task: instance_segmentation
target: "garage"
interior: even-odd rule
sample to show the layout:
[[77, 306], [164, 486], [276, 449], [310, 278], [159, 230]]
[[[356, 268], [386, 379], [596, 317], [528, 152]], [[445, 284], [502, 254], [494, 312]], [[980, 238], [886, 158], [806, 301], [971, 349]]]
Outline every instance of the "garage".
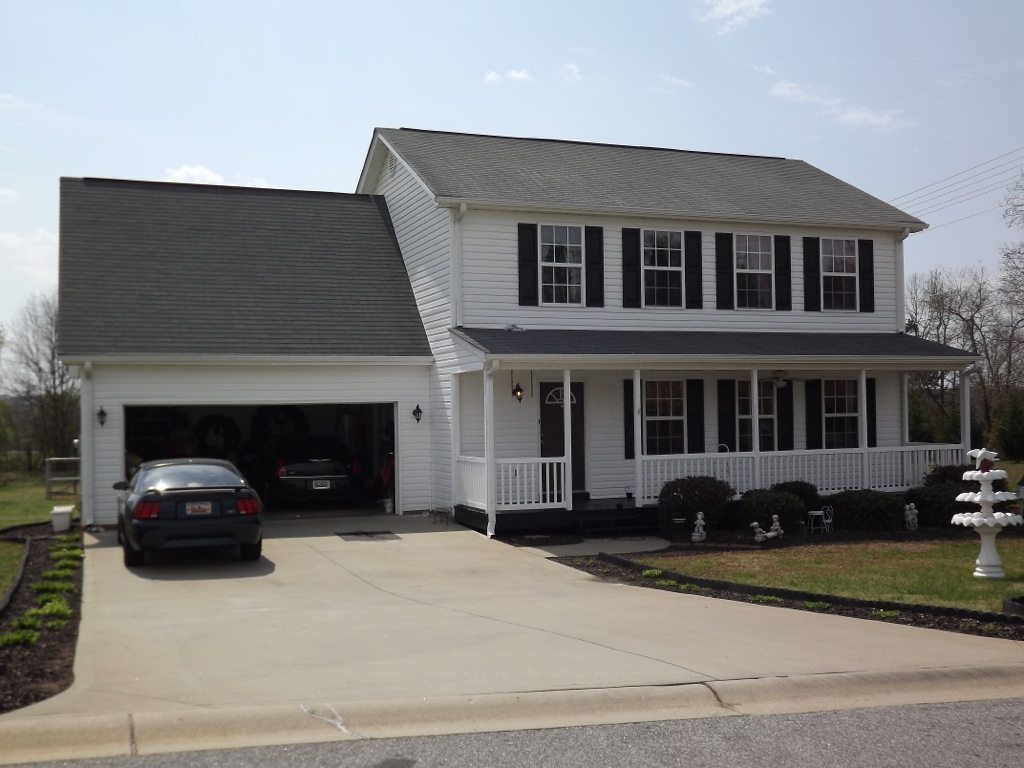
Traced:
[[[337, 508], [348, 508], [376, 503], [380, 498], [394, 498], [395, 423], [393, 403], [295, 403], [244, 405], [165, 404], [125, 406], [124, 410], [124, 443], [125, 471], [129, 475], [140, 462], [154, 459], [199, 456], [226, 459], [236, 464], [263, 497], [268, 512], [283, 511], [298, 505]], [[293, 472], [286, 461], [305, 462], [306, 466]], [[323, 463], [322, 469], [307, 462]]]

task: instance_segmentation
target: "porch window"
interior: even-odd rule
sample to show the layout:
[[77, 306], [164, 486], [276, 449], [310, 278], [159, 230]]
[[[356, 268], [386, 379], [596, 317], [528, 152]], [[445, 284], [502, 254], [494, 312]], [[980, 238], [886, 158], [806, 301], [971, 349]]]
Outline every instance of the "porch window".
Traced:
[[735, 239], [736, 300], [736, 308], [773, 309], [773, 264], [772, 237], [763, 235], [748, 235], [736, 234]]
[[683, 236], [681, 231], [651, 230], [644, 229], [643, 234], [643, 261], [644, 307], [683, 307]]
[[644, 418], [646, 454], [653, 455], [681, 454], [686, 452], [685, 405], [686, 381], [645, 381], [644, 386]]
[[822, 310], [858, 310], [857, 291], [858, 282], [857, 261], [857, 241], [852, 239], [824, 239], [820, 240], [821, 254]]
[[570, 304], [581, 305], [583, 293], [583, 251], [582, 228], [577, 226], [540, 225], [541, 304]]
[[856, 448], [859, 442], [858, 399], [858, 380], [824, 380], [822, 384], [824, 431], [824, 448], [831, 449]]
[[[758, 442], [760, 451], [777, 451], [777, 432], [776, 385], [774, 381], [758, 381]], [[753, 435], [754, 434], [750, 380], [738, 380], [736, 389], [737, 395], [737, 421], [738, 451], [748, 452], [753, 450]]]

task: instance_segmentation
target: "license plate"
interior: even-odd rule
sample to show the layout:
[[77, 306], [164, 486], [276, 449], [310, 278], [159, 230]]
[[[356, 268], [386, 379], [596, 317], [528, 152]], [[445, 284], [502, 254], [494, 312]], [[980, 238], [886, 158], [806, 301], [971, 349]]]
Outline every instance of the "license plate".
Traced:
[[212, 502], [206, 501], [199, 502], [186, 502], [185, 507], [185, 512], [187, 516], [193, 516], [210, 515], [212, 512]]
[[312, 482], [312, 488], [316, 490], [331, 489], [331, 480], [327, 479], [313, 479]]

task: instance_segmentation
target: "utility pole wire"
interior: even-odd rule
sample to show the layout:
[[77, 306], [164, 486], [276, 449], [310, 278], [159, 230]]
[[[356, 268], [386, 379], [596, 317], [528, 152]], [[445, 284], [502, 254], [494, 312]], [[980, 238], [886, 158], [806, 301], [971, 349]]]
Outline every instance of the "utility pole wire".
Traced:
[[1016, 176], [1024, 167], [1024, 158], [1017, 158], [1003, 165], [1012, 166], [1008, 168], [990, 169], [967, 178], [983, 177], [970, 182], [966, 179], [962, 182], [954, 183], [933, 191], [899, 203], [899, 207], [905, 207], [923, 204], [933, 198], [939, 198], [971, 187], [975, 187], [991, 181], [994, 176], [1004, 177], [1008, 180]]
[[1007, 188], [1009, 186], [1004, 182], [1000, 182], [990, 187], [980, 190], [976, 190], [948, 201], [936, 201], [930, 204], [926, 204], [924, 208], [914, 214], [918, 216], [931, 214], [944, 209], [958, 205], [969, 200]]
[[957, 177], [976, 169], [983, 167], [1003, 158], [1024, 150], [1024, 145], [1021, 146], [983, 162], [970, 167], [960, 172], [951, 175], [932, 183], [923, 186], [904, 194], [891, 199], [887, 202], [893, 204], [918, 192], [940, 184], [946, 181]]

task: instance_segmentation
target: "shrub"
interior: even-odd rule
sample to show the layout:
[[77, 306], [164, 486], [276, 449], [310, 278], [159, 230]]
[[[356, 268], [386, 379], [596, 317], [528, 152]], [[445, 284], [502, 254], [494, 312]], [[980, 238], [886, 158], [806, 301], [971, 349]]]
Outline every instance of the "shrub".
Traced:
[[[963, 480], [963, 474], [968, 471], [975, 471], [976, 467], [970, 463], [962, 465], [942, 465], [934, 467], [926, 476], [923, 484], [927, 486], [950, 483], [956, 483], [960, 485], [962, 490], [977, 490], [978, 486], [976, 482]], [[1000, 479], [993, 482], [993, 490], [998, 491], [1004, 491], [1008, 489], [1008, 481]]]
[[725, 482], [709, 476], [697, 476], [673, 480], [666, 483], [660, 492], [658, 512], [659, 528], [664, 534], [671, 534], [673, 530], [672, 519], [685, 517], [692, 522], [698, 511], [704, 512], [706, 521], [713, 526], [718, 524], [717, 518], [720, 510], [734, 495], [733, 489]]
[[784, 602], [781, 598], [771, 595], [757, 594], [759, 595], [754, 595], [749, 598], [750, 602], [762, 604], [780, 604]]
[[649, 568], [642, 571], [642, 576], [646, 578], [657, 578], [663, 576], [663, 570], [656, 568]]
[[39, 640], [40, 634], [37, 630], [27, 629], [13, 630], [0, 634], [0, 647], [4, 647], [20, 645], [33, 645]]
[[975, 511], [978, 507], [969, 503], [956, 501], [956, 496], [965, 490], [963, 483], [941, 483], [911, 488], [905, 495], [905, 503], [914, 503], [918, 513], [918, 523], [920, 527], [939, 528], [948, 526], [953, 515], [960, 513]]
[[74, 592], [75, 588], [73, 582], [69, 581], [52, 581], [48, 580], [33, 583], [32, 588], [39, 593], [67, 593]]
[[848, 490], [823, 499], [823, 503], [831, 505], [835, 511], [835, 527], [851, 530], [898, 530], [904, 526], [904, 502], [902, 497], [872, 490]]
[[996, 430], [1000, 450], [1008, 459], [1019, 460], [1024, 457], [1024, 407], [1020, 394], [1014, 393], [1010, 395], [1008, 408]]
[[831, 607], [828, 602], [820, 601], [804, 601], [803, 606], [805, 609], [815, 611], [828, 611]]
[[677, 588], [677, 582], [671, 579], [660, 578], [662, 579], [658, 579], [654, 582], [656, 586], [663, 588]]
[[787, 482], [777, 483], [769, 488], [770, 491], [782, 492], [791, 494], [799, 498], [803, 504], [805, 512], [809, 510], [820, 509], [820, 500], [817, 487], [813, 484], [805, 481], [789, 481]]
[[40, 606], [32, 608], [25, 612], [24, 616], [60, 619], [70, 618], [73, 612], [67, 602], [63, 597], [56, 595], [47, 595], [47, 600]]
[[754, 521], [761, 523], [763, 528], [768, 529], [772, 522], [772, 515], [778, 515], [780, 523], [784, 531], [795, 533], [799, 531], [800, 524], [805, 518], [806, 510], [801, 499], [792, 493], [761, 489], [745, 492], [742, 498], [744, 514], [749, 524]]
[[12, 626], [16, 629], [22, 629], [35, 630], [39, 628], [40, 621], [39, 621], [38, 617], [32, 616], [27, 613], [18, 617], [13, 621]]
[[74, 569], [63, 567], [58, 569], [48, 570], [41, 574], [41, 579], [46, 580], [65, 580], [73, 578], [77, 571]]

